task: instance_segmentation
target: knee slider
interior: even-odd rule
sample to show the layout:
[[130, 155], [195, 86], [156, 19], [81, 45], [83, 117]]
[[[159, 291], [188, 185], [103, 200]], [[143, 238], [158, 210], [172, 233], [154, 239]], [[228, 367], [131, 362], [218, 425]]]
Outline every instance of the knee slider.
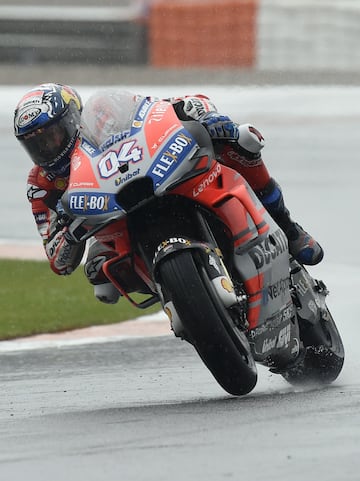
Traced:
[[92, 257], [87, 259], [84, 267], [84, 271], [87, 278], [91, 284], [96, 285], [110, 282], [105, 275], [102, 269], [103, 264], [109, 259], [115, 256], [115, 254], [111, 252], [105, 252]]
[[108, 304], [116, 304], [118, 301], [121, 295], [119, 291], [110, 283], [106, 283], [102, 284], [94, 285], [94, 294], [97, 299], [101, 302]]

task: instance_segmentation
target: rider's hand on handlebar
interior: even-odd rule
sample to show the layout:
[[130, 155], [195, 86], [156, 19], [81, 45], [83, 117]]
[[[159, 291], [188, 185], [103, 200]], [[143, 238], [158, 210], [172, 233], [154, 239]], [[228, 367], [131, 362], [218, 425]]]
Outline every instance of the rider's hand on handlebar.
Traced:
[[58, 229], [56, 230], [61, 230], [63, 227], [68, 226], [72, 223], [73, 219], [66, 213], [63, 207], [61, 200], [59, 200], [56, 205], [57, 219]]
[[259, 156], [262, 148], [264, 147], [265, 143], [263, 136], [255, 127], [250, 124], [243, 124], [239, 125], [231, 121], [231, 119], [227, 116], [221, 115], [215, 112], [208, 112], [202, 116], [199, 120], [206, 129], [213, 140], [219, 140], [232, 141], [237, 143], [241, 150], [241, 153], [251, 158], [255, 156]]
[[228, 116], [222, 115], [216, 112], [208, 112], [199, 118], [200, 123], [206, 128], [213, 141], [214, 140], [233, 140], [237, 141], [239, 136], [238, 125], [231, 121], [231, 120]]

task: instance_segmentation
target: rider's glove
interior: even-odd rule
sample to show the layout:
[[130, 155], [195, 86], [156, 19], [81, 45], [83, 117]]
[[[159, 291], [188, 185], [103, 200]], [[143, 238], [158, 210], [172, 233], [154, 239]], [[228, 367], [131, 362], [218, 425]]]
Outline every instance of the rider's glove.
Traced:
[[73, 220], [65, 211], [62, 204], [61, 199], [59, 199], [57, 205], [56, 204], [57, 220], [57, 230], [61, 230], [63, 227], [68, 226], [72, 223]]
[[83, 255], [85, 247], [85, 242], [80, 243], [75, 245], [75, 244], [67, 240], [68, 227], [64, 227], [63, 229], [55, 232], [55, 233], [45, 245], [45, 250], [51, 266], [52, 270], [58, 274], [62, 275], [71, 274], [75, 268], [79, 265]]
[[235, 141], [240, 148], [240, 152], [246, 157], [252, 158], [260, 156], [260, 152], [265, 144], [264, 138], [260, 132], [255, 127], [250, 124], [243, 124], [239, 125], [235, 123], [227, 116], [221, 115], [215, 112], [211, 112], [203, 115], [199, 120], [206, 129], [213, 140], [224, 140]]
[[205, 127], [209, 134], [212, 140], [238, 140], [239, 136], [238, 126], [231, 120], [228, 116], [222, 115], [216, 112], [208, 112], [200, 117], [199, 122]]

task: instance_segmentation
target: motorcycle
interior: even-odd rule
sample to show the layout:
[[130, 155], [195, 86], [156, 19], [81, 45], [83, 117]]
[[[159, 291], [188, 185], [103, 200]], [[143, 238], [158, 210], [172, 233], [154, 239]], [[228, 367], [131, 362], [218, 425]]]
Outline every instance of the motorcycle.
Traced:
[[[125, 134], [112, 135], [100, 148], [83, 136], [78, 142], [72, 159], [69, 186], [62, 200], [64, 209], [73, 220], [69, 228], [74, 239], [81, 242], [93, 236], [113, 249], [116, 255], [104, 263], [103, 270], [107, 277], [126, 299], [141, 310], [159, 302], [169, 318], [173, 334], [191, 344], [221, 387], [231, 395], [245, 395], [253, 390], [257, 382], [257, 363], [283, 376], [291, 385], [315, 384], [323, 386], [334, 381], [343, 369], [344, 349], [338, 329], [326, 304], [327, 288], [321, 280], [317, 280], [289, 254], [287, 237], [267, 212], [245, 179], [238, 173], [217, 161], [213, 144], [206, 130], [199, 122], [179, 120], [171, 104], [166, 101], [143, 98], [134, 111]], [[142, 293], [140, 302], [133, 293]]]

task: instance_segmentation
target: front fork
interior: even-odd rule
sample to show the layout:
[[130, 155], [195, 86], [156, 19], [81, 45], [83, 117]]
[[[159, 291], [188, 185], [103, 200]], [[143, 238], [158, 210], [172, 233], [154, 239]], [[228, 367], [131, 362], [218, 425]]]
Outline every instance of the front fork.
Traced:
[[171, 299], [166, 298], [163, 293], [161, 286], [157, 281], [157, 269], [159, 264], [165, 261], [169, 255], [176, 255], [176, 251], [181, 251], [186, 249], [190, 249], [194, 251], [194, 255], [198, 257], [199, 261], [204, 267], [216, 293], [226, 309], [235, 309], [239, 302], [239, 298], [235, 291], [233, 283], [223, 261], [221, 253], [219, 249], [205, 242], [194, 241], [188, 238], [182, 237], [173, 237], [165, 240], [159, 245], [154, 258], [154, 276], [157, 283], [157, 289], [160, 294], [160, 298], [164, 311], [168, 316], [170, 320], [172, 329], [177, 337], [187, 338], [180, 318]]

